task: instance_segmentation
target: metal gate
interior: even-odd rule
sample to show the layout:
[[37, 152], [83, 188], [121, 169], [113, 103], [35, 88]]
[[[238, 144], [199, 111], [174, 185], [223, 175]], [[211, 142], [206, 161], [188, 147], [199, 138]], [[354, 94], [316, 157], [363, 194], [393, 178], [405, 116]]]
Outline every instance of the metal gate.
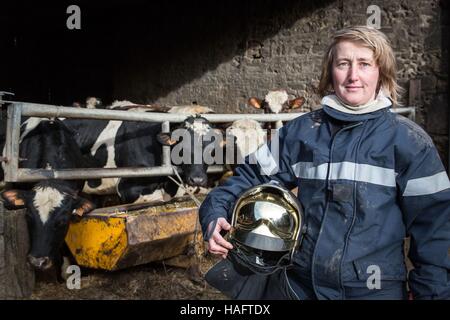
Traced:
[[[11, 101], [0, 101], [0, 103], [12, 103], [8, 106], [7, 115], [7, 122], [5, 148], [5, 157], [1, 160], [5, 161], [5, 182], [28, 182], [52, 179], [89, 179], [119, 177], [135, 177], [166, 176], [174, 174], [170, 159], [170, 146], [162, 146], [162, 165], [157, 167], [119, 168], [96, 168], [56, 170], [52, 169], [39, 169], [19, 168], [19, 147], [21, 120], [22, 116], [49, 118], [67, 118], [136, 121], [151, 122], [161, 122], [163, 132], [170, 132], [170, 123], [179, 123], [185, 120], [190, 114], [174, 114], [166, 113], [126, 111], [98, 109], [84, 109], [32, 103]], [[241, 119], [251, 119], [261, 122], [289, 121], [305, 113], [283, 113], [279, 114], [199, 114], [212, 123], [229, 122]], [[394, 112], [405, 115], [414, 121], [415, 117], [415, 107], [410, 107], [390, 109]], [[208, 168], [208, 173], [220, 172], [224, 170], [222, 165], [213, 165]]]

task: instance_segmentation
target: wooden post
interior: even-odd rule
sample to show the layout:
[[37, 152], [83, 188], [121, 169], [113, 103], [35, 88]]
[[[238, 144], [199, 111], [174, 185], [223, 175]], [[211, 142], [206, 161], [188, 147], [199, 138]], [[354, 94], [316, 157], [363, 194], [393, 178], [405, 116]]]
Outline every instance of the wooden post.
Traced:
[[0, 202], [0, 299], [22, 299], [30, 297], [34, 288], [35, 279], [32, 267], [28, 264], [26, 259], [29, 248], [29, 238], [24, 209], [11, 211], [5, 209], [2, 202]]
[[[411, 79], [409, 82], [408, 102], [408, 106], [411, 107], [418, 107], [422, 104], [421, 97], [421, 79]], [[415, 110], [414, 108], [414, 112], [409, 115], [408, 118], [414, 121], [415, 121]]]
[[410, 106], [416, 106], [420, 104], [421, 104], [421, 79], [411, 79], [409, 82], [408, 102], [409, 107]]
[[7, 123], [6, 132], [7, 142], [10, 142], [5, 144], [5, 153], [7, 160], [7, 165], [5, 169], [5, 181], [9, 182], [13, 182], [17, 181], [17, 174], [19, 166], [19, 146], [21, 122], [21, 114], [22, 104], [15, 104], [8, 106], [7, 117]]

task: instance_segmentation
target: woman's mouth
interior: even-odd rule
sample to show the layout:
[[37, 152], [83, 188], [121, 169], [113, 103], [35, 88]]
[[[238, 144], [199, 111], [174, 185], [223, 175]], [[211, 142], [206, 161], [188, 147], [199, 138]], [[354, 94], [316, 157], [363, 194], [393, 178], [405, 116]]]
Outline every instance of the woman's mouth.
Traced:
[[363, 87], [357, 86], [347, 86], [345, 87], [347, 91], [356, 91], [362, 88]]

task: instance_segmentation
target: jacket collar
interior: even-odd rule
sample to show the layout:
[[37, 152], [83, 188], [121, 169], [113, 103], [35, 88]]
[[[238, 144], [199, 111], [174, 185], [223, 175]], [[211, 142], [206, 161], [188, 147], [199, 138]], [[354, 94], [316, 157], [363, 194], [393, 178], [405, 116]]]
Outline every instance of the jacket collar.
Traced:
[[362, 114], [351, 114], [342, 112], [332, 108], [326, 105], [323, 105], [323, 111], [329, 116], [333, 118], [341, 121], [350, 122], [355, 122], [364, 121], [370, 119], [374, 119], [382, 116], [388, 112], [389, 112], [390, 106], [376, 111], [374, 112]]

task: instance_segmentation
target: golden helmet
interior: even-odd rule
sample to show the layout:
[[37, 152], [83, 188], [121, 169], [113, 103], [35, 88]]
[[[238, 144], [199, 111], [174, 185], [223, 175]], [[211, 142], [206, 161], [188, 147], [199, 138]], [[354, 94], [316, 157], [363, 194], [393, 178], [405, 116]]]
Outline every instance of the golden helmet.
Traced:
[[241, 195], [236, 202], [233, 210], [231, 226], [232, 225], [229, 237], [230, 241], [243, 253], [249, 255], [250, 252], [256, 264], [266, 264], [270, 260], [274, 263], [279, 264], [279, 257], [288, 258], [289, 264], [295, 250], [300, 243], [300, 237], [303, 225], [303, 210], [297, 198], [293, 193], [273, 180], [272, 182], [252, 187]]

